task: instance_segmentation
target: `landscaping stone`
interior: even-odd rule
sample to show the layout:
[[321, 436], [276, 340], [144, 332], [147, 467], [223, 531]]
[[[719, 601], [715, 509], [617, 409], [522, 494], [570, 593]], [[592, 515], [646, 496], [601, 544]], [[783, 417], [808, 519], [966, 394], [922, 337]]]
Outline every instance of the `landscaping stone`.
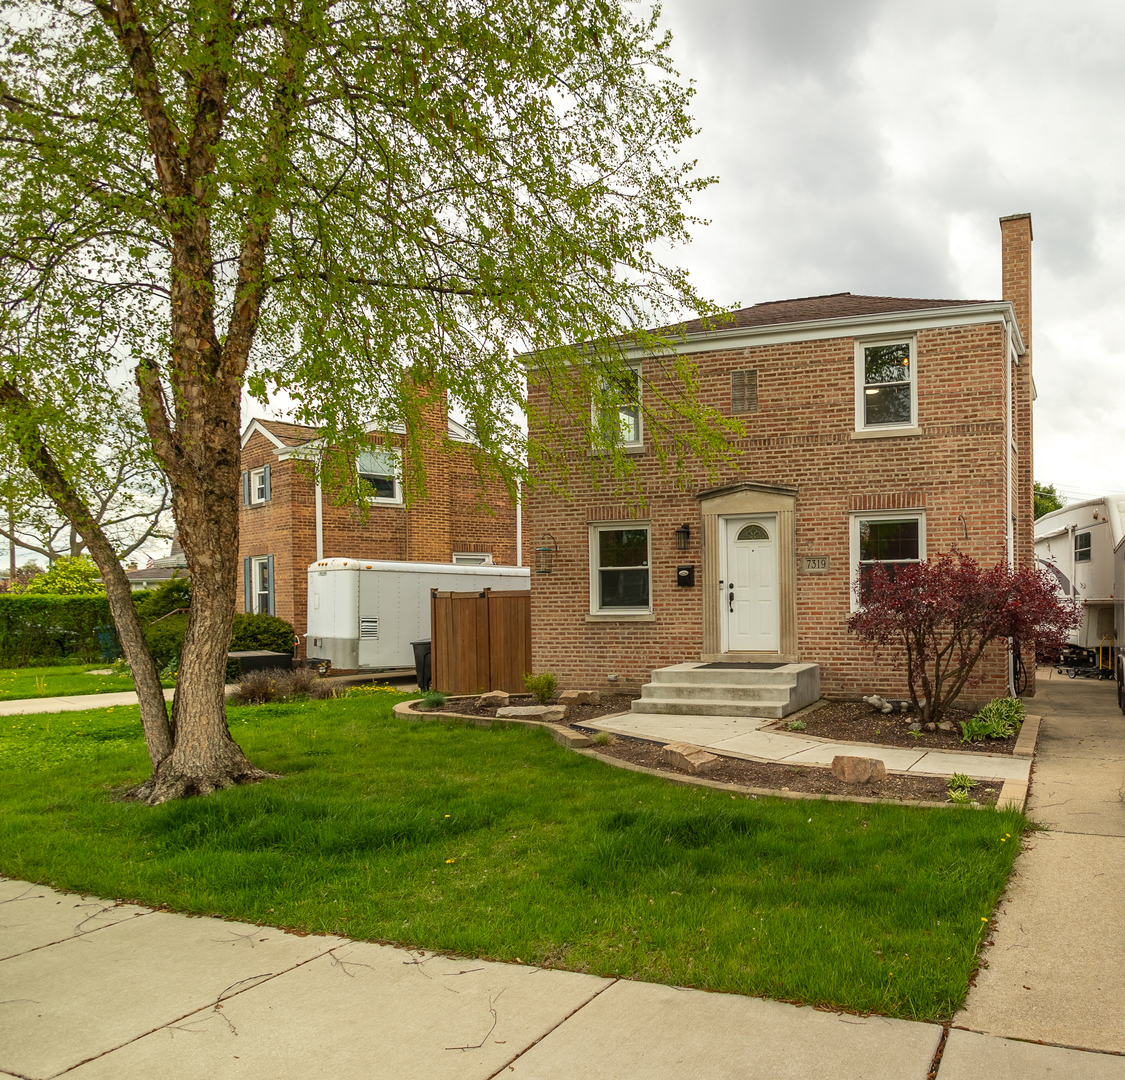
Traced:
[[567, 716], [568, 708], [564, 705], [536, 705], [534, 706], [510, 706], [497, 709], [496, 717], [516, 718], [527, 720], [536, 720], [549, 723], [555, 723], [562, 720]]
[[881, 759], [852, 756], [837, 755], [833, 758], [831, 769], [833, 775], [846, 783], [853, 784], [865, 783], [870, 780], [883, 780], [887, 777], [885, 765]]
[[478, 701], [479, 706], [487, 708], [492, 707], [499, 708], [506, 707], [509, 705], [510, 695], [506, 691], [494, 690], [481, 695]]
[[692, 774], [696, 774], [713, 770], [721, 764], [721, 757], [711, 754], [699, 747], [692, 744], [681, 742], [664, 745], [662, 752], [662, 757], [665, 763], [686, 770]]
[[558, 703], [566, 705], [600, 705], [600, 691], [568, 690], [558, 694]]
[[922, 730], [922, 726], [920, 722], [914, 722], [909, 725], [909, 730], [914, 731], [918, 731]]
[[955, 731], [955, 726], [952, 722], [948, 721], [943, 721], [938, 724], [938, 729], [944, 731]]
[[924, 729], [929, 732], [935, 732], [937, 729], [937, 725], [931, 722], [924, 725]]
[[555, 740], [562, 745], [571, 748], [584, 748], [592, 745], [592, 740], [586, 735], [568, 727], [552, 726], [550, 730]]

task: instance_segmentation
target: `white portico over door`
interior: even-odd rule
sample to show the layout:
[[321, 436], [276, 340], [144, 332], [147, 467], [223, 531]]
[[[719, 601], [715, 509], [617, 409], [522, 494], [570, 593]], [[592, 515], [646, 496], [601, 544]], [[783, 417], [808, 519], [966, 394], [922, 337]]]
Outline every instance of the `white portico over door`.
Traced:
[[703, 644], [701, 661], [767, 661], [798, 662], [797, 637], [795, 525], [797, 487], [746, 481], [697, 493], [703, 534], [702, 569]]
[[723, 652], [777, 652], [779, 648], [779, 597], [776, 514], [750, 517], [721, 517], [720, 521], [724, 534], [722, 576], [719, 581], [723, 592], [721, 618]]

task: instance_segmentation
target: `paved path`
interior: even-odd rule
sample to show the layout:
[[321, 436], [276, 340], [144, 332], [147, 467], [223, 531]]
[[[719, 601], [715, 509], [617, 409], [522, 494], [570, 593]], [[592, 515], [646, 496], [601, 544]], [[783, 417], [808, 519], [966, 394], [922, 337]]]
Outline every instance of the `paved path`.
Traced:
[[1002, 755], [933, 751], [841, 742], [807, 737], [776, 730], [763, 730], [774, 721], [765, 718], [636, 713], [630, 712], [583, 722], [584, 726], [661, 742], [684, 741], [724, 755], [751, 760], [822, 766], [830, 765], [836, 755], [843, 753], [881, 759], [888, 771], [915, 775], [950, 776], [958, 772], [983, 780], [1028, 782], [1031, 759]]
[[1116, 684], [1054, 678], [1042, 685], [1033, 708], [1043, 716], [1028, 808], [1029, 816], [1051, 829], [1033, 837], [1017, 860], [1008, 892], [998, 908], [993, 942], [984, 952], [986, 964], [954, 1024], [980, 1032], [1125, 1054], [1125, 804], [1121, 799], [1125, 777], [1125, 719], [1116, 706]]
[[[0, 716], [22, 715], [87, 710], [122, 705], [137, 705], [138, 697], [134, 691], [125, 692], [61, 697], [49, 697], [0, 701]], [[174, 689], [164, 689], [165, 700], [172, 700]]]

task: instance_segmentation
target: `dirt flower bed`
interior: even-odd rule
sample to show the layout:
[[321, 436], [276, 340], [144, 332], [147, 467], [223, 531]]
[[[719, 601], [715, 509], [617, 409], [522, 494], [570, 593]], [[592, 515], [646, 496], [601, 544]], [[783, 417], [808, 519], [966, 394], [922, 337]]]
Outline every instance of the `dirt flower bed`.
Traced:
[[[961, 722], [975, 714], [967, 710], [949, 709], [944, 717], [954, 724], [954, 731], [910, 732], [909, 725], [918, 719], [915, 713], [898, 713], [884, 714], [876, 712], [866, 702], [829, 702], [800, 715], [798, 719], [805, 724], [804, 729], [790, 733], [837, 740], [927, 750], [960, 751], [974, 753], [1012, 754], [1018, 735], [1005, 740], [986, 739], [968, 743], [961, 742]], [[796, 718], [790, 717], [773, 724], [773, 730], [789, 733], [788, 723]]]
[[[571, 706], [566, 722], [573, 724], [591, 720], [604, 716], [629, 711], [632, 702], [640, 696], [634, 693], [624, 693], [608, 694], [603, 693], [599, 705], [583, 705]], [[495, 717], [497, 709], [481, 707], [476, 697], [451, 698], [441, 709], [424, 710], [429, 713], [446, 713], [466, 716]], [[537, 704], [533, 696], [512, 694], [509, 700], [509, 707], [533, 706]]]
[[[706, 779], [743, 786], [800, 793], [827, 794], [885, 799], [906, 802], [947, 802], [949, 789], [946, 778], [890, 775], [884, 781], [872, 781], [862, 784], [847, 784], [835, 777], [829, 768], [746, 761], [725, 757], [721, 766], [706, 774]], [[666, 763], [661, 758], [662, 744], [616, 735], [612, 743], [595, 747], [598, 753], [671, 774], [692, 775]], [[970, 799], [980, 804], [995, 804], [1000, 794], [1001, 783], [978, 781], [970, 793]]]

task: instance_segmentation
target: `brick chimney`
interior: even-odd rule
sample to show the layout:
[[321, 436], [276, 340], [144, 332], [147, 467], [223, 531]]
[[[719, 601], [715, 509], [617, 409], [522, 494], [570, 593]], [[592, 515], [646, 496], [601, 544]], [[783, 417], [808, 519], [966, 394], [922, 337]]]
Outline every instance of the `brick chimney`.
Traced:
[[1032, 340], [1032, 279], [1031, 250], [1033, 237], [1031, 215], [1023, 213], [1000, 218], [1002, 249], [1002, 297], [1013, 304], [1017, 321], [1027, 351], [1013, 370], [1013, 439], [1016, 449], [1014, 465], [1013, 503], [1016, 566], [1032, 566], [1034, 562], [1033, 509]]
[[422, 409], [422, 422], [431, 432], [423, 437], [426, 441], [423, 456], [426, 472], [426, 497], [415, 502], [406, 513], [406, 560], [411, 561], [449, 563], [452, 557], [450, 457], [445, 446], [448, 436], [448, 398], [444, 390], [436, 399], [426, 402]]

